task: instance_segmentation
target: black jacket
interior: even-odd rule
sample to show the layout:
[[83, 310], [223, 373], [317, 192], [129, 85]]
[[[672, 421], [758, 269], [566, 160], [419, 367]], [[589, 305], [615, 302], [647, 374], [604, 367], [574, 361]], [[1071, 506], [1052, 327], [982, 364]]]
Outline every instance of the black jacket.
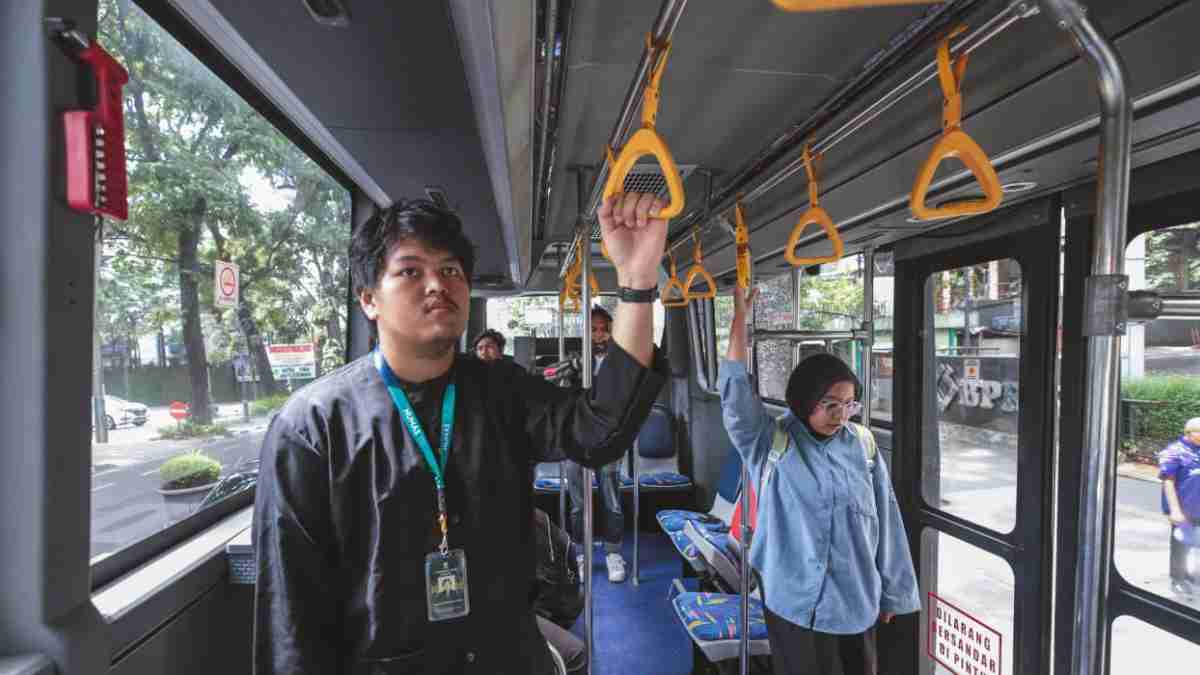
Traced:
[[[532, 464], [566, 457], [595, 468], [616, 460], [631, 444], [666, 378], [665, 362], [656, 351], [652, 369], [644, 368], [615, 345], [589, 392], [558, 387], [505, 362], [487, 364], [471, 358], [457, 358], [450, 375], [457, 388], [454, 436], [446, 475], [451, 548], [465, 548], [471, 613], [459, 620], [431, 624], [426, 617], [424, 560], [441, 539], [435, 528], [436, 499], [433, 478], [418, 448], [412, 442], [369, 355], [296, 392], [274, 419], [264, 441], [254, 517], [258, 572], [254, 645], [256, 674], [374, 674], [476, 672], [500, 675], [550, 672], [549, 656], [530, 609], [534, 578]], [[440, 404], [440, 391], [431, 393], [437, 402], [413, 400], [417, 412]]]

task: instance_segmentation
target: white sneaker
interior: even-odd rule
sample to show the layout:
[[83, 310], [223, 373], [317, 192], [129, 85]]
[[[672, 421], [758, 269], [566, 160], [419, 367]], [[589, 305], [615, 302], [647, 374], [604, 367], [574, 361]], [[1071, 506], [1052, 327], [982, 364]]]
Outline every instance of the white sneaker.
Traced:
[[620, 553], [613, 552], [606, 555], [606, 565], [608, 572], [608, 578], [611, 583], [622, 583], [626, 578], [626, 562]]

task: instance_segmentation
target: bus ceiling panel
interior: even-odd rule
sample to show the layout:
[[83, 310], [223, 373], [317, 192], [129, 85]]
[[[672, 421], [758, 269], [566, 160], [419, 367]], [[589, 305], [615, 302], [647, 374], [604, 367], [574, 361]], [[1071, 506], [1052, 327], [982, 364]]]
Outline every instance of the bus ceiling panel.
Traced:
[[326, 27], [314, 21], [302, 2], [244, 2], [240, 0], [208, 0], [330, 129], [387, 129], [476, 128], [462, 61], [445, 3], [407, 3], [365, 2], [353, 3], [348, 27]]
[[[850, 74], [850, 65], [864, 61], [924, 10], [907, 7], [864, 12], [795, 15], [778, 12], [768, 2], [748, 4], [693, 0], [681, 16], [662, 83], [662, 96], [657, 125], [678, 163], [730, 171], [753, 148], [762, 143], [765, 131], [778, 132], [798, 116], [814, 108]], [[559, 124], [559, 145], [547, 232], [550, 237], [566, 236], [573, 229], [578, 209], [573, 178], [565, 169], [572, 165], [595, 163], [620, 110], [621, 99], [644, 45], [645, 32], [629, 28], [652, 25], [658, 3], [627, 1], [576, 6], [568, 66], [570, 71]], [[689, 204], [698, 204], [700, 179], [694, 177], [687, 181]]]
[[[1094, 77], [1086, 65], [1076, 61], [977, 111], [964, 121], [964, 126], [996, 162], [1002, 183], [1037, 182], [1039, 192], [1095, 177], [1096, 128], [1079, 128], [1080, 123], [1095, 117], [1098, 111]], [[883, 228], [889, 235], [871, 242], [877, 245], [945, 224], [911, 222], [907, 199], [916, 173], [938, 131], [930, 127], [922, 138], [903, 147], [892, 146], [893, 155], [881, 163], [868, 167], [849, 166], [826, 160], [821, 166], [821, 200], [848, 241], [854, 241], [872, 228]], [[1200, 52], [1188, 48], [1191, 38], [1186, 27], [1200, 23], [1200, 4], [1188, 2], [1128, 30], [1116, 41], [1129, 71], [1135, 100], [1152, 101], [1155, 92], [1200, 73]], [[745, 213], [751, 229], [751, 246], [758, 258], [779, 252], [806, 201], [802, 180], [797, 178], [795, 189], [778, 188], [751, 205]], [[1191, 149], [1185, 142], [1147, 147], [1145, 141], [1193, 125], [1200, 117], [1185, 100], [1196, 92], [1178, 94], [1173, 113], [1142, 103], [1135, 128], [1135, 149], [1146, 146], [1145, 158], [1135, 154], [1135, 164]], [[712, 271], [724, 272], [733, 267], [732, 254], [726, 255], [723, 249], [705, 248]], [[976, 189], [968, 179], [957, 183], [952, 190], [933, 193], [933, 202]], [[829, 246], [815, 231], [801, 240], [800, 255], [810, 246]], [[938, 178], [951, 173], [944, 164]]]

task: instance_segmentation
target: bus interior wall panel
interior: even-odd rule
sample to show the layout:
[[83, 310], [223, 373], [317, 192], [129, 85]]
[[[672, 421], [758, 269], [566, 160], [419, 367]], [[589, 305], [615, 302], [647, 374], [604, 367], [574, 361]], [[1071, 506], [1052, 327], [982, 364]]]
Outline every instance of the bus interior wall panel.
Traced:
[[6, 519], [6, 544], [0, 547], [0, 643], [6, 653], [36, 652], [48, 656], [61, 671], [87, 673], [89, 664], [104, 661], [103, 624], [89, 601], [88, 558], [90, 499], [89, 427], [63, 421], [87, 419], [90, 383], [93, 280], [93, 218], [68, 209], [65, 198], [61, 112], [91, 106], [90, 71], [73, 60], [46, 33], [43, 17], [70, 17], [80, 30], [94, 33], [96, 8], [90, 0], [56, 0], [43, 3], [5, 3], [0, 11], [7, 33], [0, 50], [0, 78], [20, 96], [10, 96], [0, 115], [0, 136], [7, 160], [0, 164], [0, 207], [7, 241], [0, 251], [0, 322], [3, 407], [0, 429], [0, 512], [22, 516]]
[[[173, 617], [145, 640], [103, 672], [113, 675], [156, 675], [167, 673], [174, 675], [200, 675], [204, 673], [225, 673], [236, 675], [250, 672], [252, 635], [253, 587], [220, 583], [209, 588], [185, 611]], [[231, 617], [246, 617], [246, 620], [230, 620]]]

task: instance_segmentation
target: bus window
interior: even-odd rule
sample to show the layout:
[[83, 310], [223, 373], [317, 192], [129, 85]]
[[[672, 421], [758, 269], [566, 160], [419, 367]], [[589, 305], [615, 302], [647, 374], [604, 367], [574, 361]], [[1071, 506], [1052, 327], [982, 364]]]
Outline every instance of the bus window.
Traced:
[[[1200, 435], [1185, 434], [1188, 420], [1200, 417], [1200, 320], [1159, 320], [1131, 325], [1121, 343], [1120, 447], [1116, 496], [1114, 560], [1118, 570], [1128, 583], [1200, 610], [1200, 510]], [[1127, 247], [1125, 272], [1129, 276], [1131, 290], [1147, 289], [1171, 294], [1200, 292], [1200, 223], [1148, 232], [1134, 239]], [[1173, 527], [1167, 511], [1162, 478], [1171, 475], [1185, 516], [1193, 522]]]
[[[787, 340], [753, 340], [754, 360], [760, 396], [764, 399], [784, 404], [787, 379], [795, 363], [795, 343]], [[754, 329], [778, 330], [794, 328], [795, 315], [794, 304], [794, 273], [786, 273], [758, 282], [759, 292], [755, 300], [754, 315]]]
[[877, 253], [875, 260], [874, 295], [874, 322], [875, 334], [873, 352], [871, 393], [872, 397], [872, 421], [883, 421], [887, 423], [892, 422], [892, 396], [895, 367], [893, 355], [894, 287], [895, 277], [893, 257], [890, 253]]
[[[505, 355], [514, 355], [514, 337], [558, 338], [558, 297], [552, 295], [488, 298], [486, 324], [488, 328], [497, 330], [506, 336]], [[665, 323], [664, 307], [656, 299], [653, 310], [654, 344], [661, 346]], [[581, 320], [579, 314], [567, 314], [564, 318], [564, 337], [580, 337]], [[618, 299], [610, 295], [602, 295], [594, 300], [595, 305], [602, 307], [615, 316]]]
[[350, 193], [321, 169], [133, 3], [100, 0], [99, 39], [130, 71], [125, 120], [128, 141], [130, 216], [126, 222], [105, 221], [97, 291], [95, 340], [101, 371], [93, 380], [93, 418], [91, 555], [93, 563], [244, 490], [255, 482], [260, 442], [272, 414], [294, 389], [343, 364], [346, 354]]
[[1159, 672], [1168, 672], [1174, 665], [1200, 662], [1200, 645], [1163, 630], [1131, 616], [1119, 616], [1112, 622], [1110, 673]]
[[926, 329], [926, 379], [936, 391], [935, 414], [927, 418], [925, 436], [936, 461], [926, 463], [922, 483], [926, 503], [1000, 532], [1010, 532], [1016, 523], [1020, 364], [1022, 345], [1022, 290], [1020, 265], [1014, 260], [1006, 259], [936, 272], [926, 280], [926, 301], [932, 305], [933, 330]]

